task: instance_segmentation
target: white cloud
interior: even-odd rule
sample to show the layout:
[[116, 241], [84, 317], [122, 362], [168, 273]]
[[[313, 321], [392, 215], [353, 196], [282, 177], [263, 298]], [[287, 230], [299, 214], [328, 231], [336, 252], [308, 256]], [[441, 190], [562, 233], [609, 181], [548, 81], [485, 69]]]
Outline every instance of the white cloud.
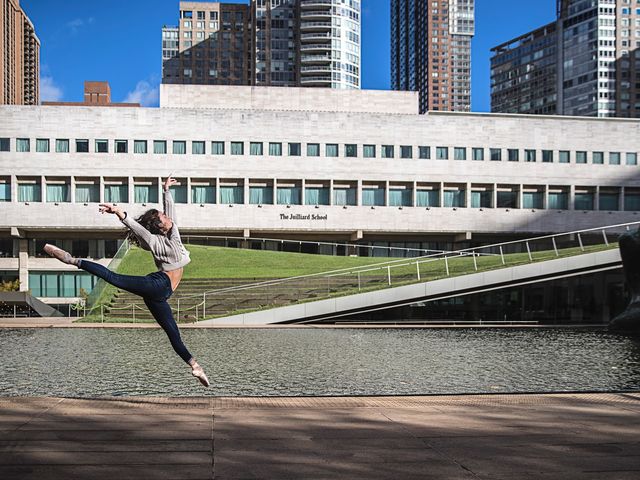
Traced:
[[54, 79], [50, 76], [42, 76], [40, 79], [40, 97], [41, 101], [61, 101], [63, 97], [63, 92], [61, 88], [55, 84]]
[[80, 29], [86, 25], [91, 25], [94, 21], [94, 17], [90, 17], [87, 19], [77, 18], [70, 21], [65, 24], [68, 29], [72, 34], [76, 34]]
[[138, 82], [134, 90], [128, 93], [123, 102], [128, 103], [140, 103], [141, 106], [148, 107], [159, 106], [159, 87], [156, 83], [155, 85], [147, 81], [143, 80]]

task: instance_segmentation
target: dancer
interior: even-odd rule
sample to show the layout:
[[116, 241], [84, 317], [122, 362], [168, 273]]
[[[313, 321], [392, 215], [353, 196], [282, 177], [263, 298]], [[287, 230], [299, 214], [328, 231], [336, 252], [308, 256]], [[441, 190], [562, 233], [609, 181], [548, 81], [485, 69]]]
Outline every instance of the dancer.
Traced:
[[49, 244], [45, 245], [44, 250], [47, 254], [65, 263], [73, 265], [103, 279], [112, 285], [142, 297], [153, 316], [166, 333], [175, 351], [192, 369], [192, 374], [206, 387], [210, 386], [208, 379], [202, 368], [191, 355], [181, 340], [179, 329], [174, 319], [171, 308], [167, 301], [178, 286], [183, 274], [183, 267], [190, 262], [189, 253], [183, 245], [175, 220], [175, 213], [173, 199], [169, 187], [178, 183], [170, 174], [163, 186], [164, 213], [152, 208], [136, 219], [131, 218], [119, 208], [109, 203], [99, 204], [99, 212], [115, 214], [128, 229], [127, 240], [151, 252], [159, 271], [143, 276], [120, 275], [111, 271], [101, 265], [87, 260], [74, 258], [68, 252]]

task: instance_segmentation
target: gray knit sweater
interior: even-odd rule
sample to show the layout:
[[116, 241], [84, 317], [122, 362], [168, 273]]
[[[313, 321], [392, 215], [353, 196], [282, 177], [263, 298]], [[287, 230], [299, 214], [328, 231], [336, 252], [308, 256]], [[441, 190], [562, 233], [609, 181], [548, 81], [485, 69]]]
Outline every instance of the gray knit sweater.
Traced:
[[173, 225], [170, 231], [165, 235], [151, 233], [128, 214], [121, 222], [125, 225], [133, 232], [140, 242], [141, 247], [146, 250], [151, 251], [157, 268], [162, 271], [169, 271], [184, 267], [190, 262], [190, 255], [182, 243], [177, 224], [173, 199], [170, 191], [166, 191], [163, 195], [164, 213], [172, 219]]

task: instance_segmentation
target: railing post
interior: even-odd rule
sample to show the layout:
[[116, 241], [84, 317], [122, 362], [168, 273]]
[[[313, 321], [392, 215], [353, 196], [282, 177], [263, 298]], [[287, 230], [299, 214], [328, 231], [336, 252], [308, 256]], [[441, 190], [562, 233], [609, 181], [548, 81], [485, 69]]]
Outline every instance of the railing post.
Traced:
[[531, 263], [533, 260], [532, 255], [530, 249], [529, 242], [525, 242], [525, 243], [527, 250], [528, 256]]
[[101, 317], [101, 323], [104, 323], [103, 309], [103, 305], [101, 303], [100, 307]]
[[133, 322], [134, 324], [136, 320], [135, 319], [135, 303], [132, 303], [132, 312]]
[[15, 319], [17, 317], [16, 312], [16, 304], [14, 304], [13, 307], [13, 318]]
[[421, 279], [420, 275], [419, 262], [416, 262], [417, 276], [417, 280], [420, 281]]
[[580, 247], [581, 251], [585, 252], [584, 251], [584, 248], [583, 243], [581, 239], [581, 236], [578, 232], [577, 238], [578, 236], [578, 240]]
[[357, 272], [358, 286], [358, 291], [361, 291], [361, 283], [360, 272]]
[[608, 240], [606, 234], [605, 230], [602, 230], [603, 238], [606, 246], [609, 246]]
[[478, 271], [478, 267], [477, 263], [476, 252], [472, 252], [473, 259], [475, 271]]
[[203, 320], [205, 319], [206, 315], [206, 291], [203, 295]]
[[388, 274], [388, 285], [391, 285], [391, 267], [389, 266], [387, 266]]
[[448, 262], [448, 258], [445, 254], [444, 259], [445, 263], [446, 275], [449, 276], [450, 274]]
[[506, 265], [502, 246], [499, 247], [499, 248], [501, 259], [502, 264], [503, 266]]
[[180, 298], [178, 298], [177, 303], [177, 322], [179, 322], [180, 318]]
[[557, 258], [558, 256], [559, 258], [559, 253], [557, 247], [555, 239], [555, 237], [552, 237], [552, 241], [553, 247]]

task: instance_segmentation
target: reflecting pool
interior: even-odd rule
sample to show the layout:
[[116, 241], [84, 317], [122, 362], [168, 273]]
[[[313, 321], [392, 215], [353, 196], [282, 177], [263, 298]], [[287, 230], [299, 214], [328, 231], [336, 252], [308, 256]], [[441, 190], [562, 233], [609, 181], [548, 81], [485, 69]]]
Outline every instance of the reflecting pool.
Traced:
[[640, 390], [640, 339], [594, 330], [557, 329], [341, 329], [321, 328], [299, 329], [182, 329], [185, 343], [207, 372], [213, 388], [203, 389], [190, 374], [188, 368], [172, 350], [164, 333], [158, 329], [136, 329], [60, 328], [56, 329], [0, 329], [0, 395], [23, 396], [29, 395], [86, 397], [123, 395], [190, 396], [202, 395], [233, 396], [379, 395]]

